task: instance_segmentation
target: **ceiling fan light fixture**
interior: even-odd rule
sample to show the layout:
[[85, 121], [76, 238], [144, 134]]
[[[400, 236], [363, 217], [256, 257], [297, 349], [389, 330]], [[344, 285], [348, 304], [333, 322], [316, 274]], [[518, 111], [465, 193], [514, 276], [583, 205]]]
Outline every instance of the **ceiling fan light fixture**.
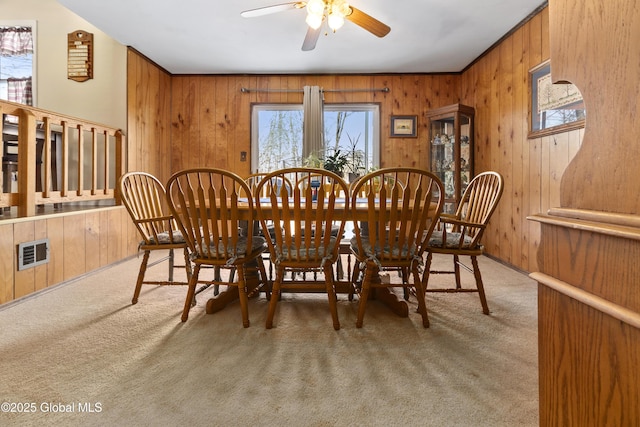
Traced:
[[306, 20], [305, 20], [309, 27], [310, 27], [315, 30], [316, 30], [321, 26], [323, 19], [323, 15], [318, 15], [309, 13], [306, 18]]
[[344, 16], [338, 13], [330, 13], [328, 16], [328, 24], [329, 26], [334, 32], [340, 28], [344, 25]]
[[343, 0], [335, 0], [331, 3], [331, 7], [334, 13], [339, 13], [342, 17], [346, 17], [347, 16], [351, 13], [351, 9], [347, 1]]
[[307, 4], [307, 10], [309, 15], [316, 15], [322, 17], [324, 13], [325, 6], [325, 2], [322, 0], [310, 0]]
[[348, 0], [308, 0], [304, 1], [297, 1], [256, 8], [241, 12], [241, 16], [248, 18], [271, 14], [292, 9], [307, 9], [306, 22], [308, 26], [307, 32], [302, 47], [302, 51], [309, 51], [315, 48], [318, 38], [321, 33], [320, 29], [326, 19], [328, 28], [334, 32], [343, 26], [345, 19], [378, 37], [384, 37], [390, 32], [391, 28], [382, 22], [356, 8], [349, 5]]

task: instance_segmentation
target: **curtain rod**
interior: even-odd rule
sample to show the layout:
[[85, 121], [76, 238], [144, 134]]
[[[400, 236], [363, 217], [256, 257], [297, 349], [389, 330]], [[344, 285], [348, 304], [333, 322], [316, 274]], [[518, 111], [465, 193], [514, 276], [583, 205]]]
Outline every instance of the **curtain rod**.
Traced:
[[[324, 89], [320, 90], [324, 93], [335, 92], [383, 92], [387, 93], [391, 91], [387, 86], [383, 88], [361, 89]], [[243, 87], [239, 90], [243, 93], [256, 92], [269, 92], [292, 93], [302, 93], [304, 89], [251, 89]]]

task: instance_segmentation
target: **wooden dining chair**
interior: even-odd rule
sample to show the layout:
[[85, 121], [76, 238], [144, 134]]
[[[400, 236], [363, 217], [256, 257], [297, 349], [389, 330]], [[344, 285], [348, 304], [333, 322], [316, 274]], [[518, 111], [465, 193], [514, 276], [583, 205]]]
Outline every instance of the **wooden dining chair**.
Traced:
[[[482, 255], [484, 250], [481, 240], [490, 218], [497, 206], [502, 194], [504, 185], [502, 176], [498, 172], [489, 171], [480, 174], [473, 178], [465, 190], [455, 214], [441, 214], [440, 221], [437, 231], [433, 233], [427, 248], [427, 258], [423, 280], [425, 292], [478, 292], [484, 314], [490, 314], [486, 298], [481, 275], [478, 265], [477, 257]], [[428, 288], [429, 274], [455, 274], [455, 288]], [[444, 254], [453, 256], [453, 270], [446, 271], [430, 270], [433, 254]], [[474, 274], [476, 288], [465, 288], [461, 287], [460, 266]], [[460, 256], [469, 256], [472, 263], [472, 269], [460, 261]]]
[[[193, 273], [189, 282], [189, 296], [194, 294], [196, 286], [200, 282], [199, 275], [202, 266], [210, 266], [237, 271], [237, 281], [225, 281], [216, 277], [211, 281], [204, 282], [220, 285], [226, 285], [238, 292], [241, 310], [243, 327], [249, 327], [248, 300], [249, 294], [258, 290], [266, 275], [261, 255], [265, 248], [265, 238], [253, 235], [254, 206], [252, 196], [241, 200], [240, 193], [251, 194], [251, 190], [241, 177], [227, 170], [208, 168], [197, 168], [180, 171], [171, 176], [167, 184], [167, 197], [170, 209], [175, 217], [188, 245], [194, 266]], [[190, 306], [186, 300], [182, 317], [183, 322], [187, 320]], [[250, 277], [254, 283], [251, 288], [247, 285]], [[239, 203], [245, 203], [242, 213], [239, 207]], [[241, 230], [249, 230], [246, 234]], [[248, 226], [242, 222], [249, 222]], [[259, 277], [255, 273], [257, 268]]]
[[[355, 187], [358, 181], [355, 181], [350, 184], [350, 196], [359, 199], [365, 199], [370, 192], [376, 192], [380, 190], [377, 188], [380, 184], [381, 179], [388, 185], [396, 184], [400, 186], [399, 190], [404, 190], [405, 184], [401, 181], [390, 176], [387, 176], [380, 179], [380, 178], [364, 183], [355, 190]], [[383, 269], [383, 271], [391, 271], [396, 272], [398, 276], [405, 282], [408, 282], [409, 278], [409, 272], [407, 268], [401, 267], [388, 267]], [[354, 266], [351, 270], [352, 283], [355, 283], [362, 272], [360, 268], [360, 263], [354, 263]], [[368, 233], [367, 225], [368, 224], [361, 225], [360, 231], [363, 235]], [[407, 288], [405, 288], [405, 299], [409, 300], [409, 293]], [[351, 243], [347, 241], [347, 248], [351, 253]]]
[[[348, 199], [340, 198], [335, 194], [346, 194], [348, 190], [346, 183], [337, 174], [325, 170], [306, 168], [289, 168], [273, 172], [265, 176], [258, 185], [256, 192], [269, 195], [266, 199], [257, 198], [256, 203], [257, 216], [264, 231], [271, 224], [275, 227], [274, 240], [267, 240], [271, 261], [276, 267], [276, 276], [272, 289], [266, 324], [267, 329], [271, 328], [281, 291], [285, 289], [324, 290], [327, 294], [334, 329], [338, 330], [340, 326], [337, 309], [334, 272], [333, 267], [338, 257], [339, 238], [331, 231], [334, 225], [338, 226], [338, 235], [342, 235], [347, 212]], [[285, 271], [300, 272], [321, 272], [324, 277], [318, 280], [297, 280], [294, 276], [291, 280], [285, 281]], [[274, 183], [277, 179], [288, 177], [294, 185], [290, 193], [287, 187], [279, 189]], [[311, 182], [314, 185], [298, 185], [304, 181]], [[323, 187], [328, 191], [316, 191]], [[342, 202], [342, 210], [337, 208]]]
[[[141, 172], [127, 172], [119, 178], [118, 189], [123, 203], [142, 239], [138, 249], [144, 252], [132, 300], [132, 305], [137, 303], [143, 284], [161, 285], [187, 285], [186, 281], [174, 281], [174, 268], [186, 268], [187, 280], [191, 273], [188, 248], [185, 240], [167, 206], [164, 186], [158, 179], [149, 173]], [[168, 280], [164, 281], [149, 281], [145, 279], [147, 268], [167, 260], [169, 265]], [[168, 251], [168, 255], [149, 264], [150, 252], [157, 250]], [[174, 262], [174, 253], [175, 249], [182, 250], [184, 254], [185, 264], [177, 266]]]
[[[310, 174], [301, 178], [295, 183], [302, 191], [306, 190], [307, 186], [311, 185], [312, 191], [319, 192], [324, 192], [325, 197], [334, 192], [336, 197], [340, 199], [344, 199], [349, 197], [349, 187], [348, 183], [346, 193], [342, 188], [334, 186], [330, 184], [314, 185], [318, 181], [314, 174]], [[335, 268], [336, 276], [339, 280], [343, 279], [345, 274], [341, 254], [345, 252], [348, 247], [345, 247], [346, 242], [344, 240], [344, 226], [341, 226], [338, 222], [331, 225], [331, 234], [339, 240], [339, 255], [335, 264]], [[304, 226], [300, 228], [303, 237], [306, 229]], [[313, 226], [311, 229], [312, 235], [316, 232]]]
[[[244, 179], [250, 189], [254, 198], [267, 198], [269, 194], [266, 194], [266, 186], [262, 194], [256, 193], [256, 188], [258, 184], [268, 173], [261, 173], [257, 172], [249, 175]], [[276, 191], [280, 192], [283, 188], [287, 188], [290, 194], [292, 187], [290, 180], [286, 177], [273, 177], [274, 182], [273, 183], [276, 187]], [[263, 261], [267, 263], [266, 268], [269, 282], [273, 280], [273, 265], [270, 261], [268, 250], [265, 247], [265, 251], [263, 254]], [[256, 221], [258, 234], [270, 239], [273, 240], [275, 231], [273, 224], [269, 222], [267, 233], [266, 235]], [[266, 294], [267, 298], [270, 298], [270, 290], [266, 289]]]
[[[359, 180], [352, 190], [351, 207], [354, 216], [361, 203], [367, 204], [367, 218], [354, 223], [355, 236], [351, 239], [351, 248], [358, 261], [363, 272], [361, 281], [355, 280], [354, 289], [359, 298], [356, 327], [362, 327], [367, 304], [373, 289], [377, 293], [389, 293], [391, 287], [414, 288], [423, 326], [428, 327], [429, 323], [420, 271], [424, 251], [442, 209], [444, 193], [442, 184], [437, 177], [428, 171], [412, 168], [386, 168], [369, 173]], [[399, 269], [408, 271], [413, 276], [413, 284], [408, 280], [383, 282], [380, 278], [379, 272], [388, 269]]]

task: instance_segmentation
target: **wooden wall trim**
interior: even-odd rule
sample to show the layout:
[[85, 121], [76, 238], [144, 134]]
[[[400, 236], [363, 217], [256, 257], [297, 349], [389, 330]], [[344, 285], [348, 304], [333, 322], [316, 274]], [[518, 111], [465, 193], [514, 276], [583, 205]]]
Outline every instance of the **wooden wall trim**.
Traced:
[[0, 224], [4, 225], [8, 224], [12, 224], [45, 220], [69, 216], [82, 215], [89, 213], [96, 213], [114, 210], [125, 210], [124, 206], [120, 205], [115, 206], [95, 207], [85, 209], [78, 209], [66, 212], [58, 212], [49, 214], [30, 216], [32, 217], [24, 217], [0, 219]]
[[593, 308], [637, 329], [640, 329], [640, 313], [633, 311], [614, 303], [578, 288], [572, 285], [548, 275], [538, 272], [534, 272], [528, 276], [542, 285], [548, 287], [590, 307]]
[[636, 215], [606, 212], [582, 209], [560, 208], [553, 208], [548, 211], [549, 215], [591, 221], [640, 228], [640, 216]]
[[[635, 240], [640, 240], [640, 227], [625, 225], [621, 225], [615, 222], [601, 222], [593, 220], [595, 211], [584, 212], [586, 216], [592, 218], [592, 220], [587, 220], [572, 218], [567, 218], [559, 216], [538, 214], [529, 216], [528, 219], [534, 221], [546, 224], [559, 226], [583, 231], [587, 231], [599, 234]], [[600, 220], [610, 219], [615, 221], [620, 219], [613, 215], [608, 215], [605, 213], [600, 213]], [[640, 218], [634, 218], [634, 222]], [[556, 212], [559, 210], [555, 209], [552, 211]]]

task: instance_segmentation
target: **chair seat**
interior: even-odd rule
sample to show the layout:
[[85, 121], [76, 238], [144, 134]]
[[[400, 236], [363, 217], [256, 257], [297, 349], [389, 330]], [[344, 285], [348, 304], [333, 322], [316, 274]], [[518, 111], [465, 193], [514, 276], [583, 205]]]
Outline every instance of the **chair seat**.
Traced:
[[392, 249], [388, 246], [381, 248], [373, 248], [369, 240], [366, 236], [361, 236], [363, 248], [365, 252], [364, 256], [361, 256], [358, 248], [357, 237], [353, 237], [350, 242], [351, 249], [355, 255], [361, 258], [368, 258], [372, 256], [376, 258], [389, 258], [391, 257], [396, 258], [400, 257], [405, 258], [412, 258], [416, 252], [415, 244], [410, 249], [406, 244], [401, 248], [395, 247]]
[[331, 236], [328, 247], [322, 244], [316, 248], [316, 247], [309, 248], [305, 247], [303, 243], [299, 248], [282, 246], [278, 254], [280, 260], [290, 260], [301, 261], [316, 258], [322, 259], [333, 254], [335, 246], [339, 241], [334, 237]]
[[[436, 248], [459, 249], [478, 249], [474, 244], [474, 247], [471, 246], [473, 239], [469, 236], [465, 234], [463, 238], [460, 232], [446, 232], [446, 241], [443, 241], [442, 234], [438, 232], [434, 232], [429, 240], [428, 246]], [[461, 236], [462, 238], [462, 245], [461, 242]]]
[[196, 252], [192, 256], [193, 259], [201, 257], [216, 257], [220, 258], [243, 257], [252, 252], [266, 249], [266, 241], [264, 237], [260, 236], [253, 236], [250, 240], [245, 237], [239, 237], [237, 244], [236, 253], [233, 253], [229, 247], [225, 252], [225, 246], [220, 239], [216, 249], [215, 243], [207, 247], [204, 241], [196, 246]]
[[[153, 236], [150, 240], [151, 244], [157, 244], [161, 245], [170, 244], [182, 244], [187, 242], [184, 237], [180, 231], [173, 231], [173, 233], [166, 232], [158, 233], [157, 236], [157, 243], [156, 240]], [[142, 244], [146, 243], [143, 240]]]

